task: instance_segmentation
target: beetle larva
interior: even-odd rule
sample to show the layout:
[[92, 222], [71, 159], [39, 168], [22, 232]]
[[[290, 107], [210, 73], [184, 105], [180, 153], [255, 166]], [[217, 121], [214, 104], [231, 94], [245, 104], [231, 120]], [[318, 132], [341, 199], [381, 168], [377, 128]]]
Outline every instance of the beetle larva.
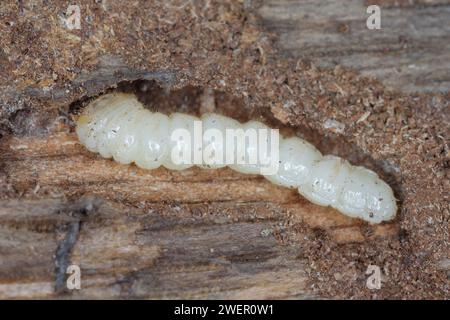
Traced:
[[[204, 129], [214, 130], [218, 134], [224, 134], [227, 129], [254, 128], [269, 128], [260, 122], [252, 121], [243, 124], [231, 118], [213, 113], [207, 113], [198, 118], [194, 116], [180, 113], [175, 113], [169, 116], [156, 112], [152, 112], [144, 108], [134, 95], [119, 93], [102, 95], [87, 106], [77, 120], [76, 132], [82, 144], [90, 151], [100, 153], [101, 157], [111, 158], [123, 164], [134, 163], [141, 168], [152, 169], [162, 166], [174, 170], [183, 170], [195, 164], [175, 162], [172, 155], [182, 150], [187, 145], [173, 138], [174, 131], [181, 128], [190, 133], [194, 130], [195, 122], [200, 122]], [[354, 166], [339, 157], [328, 155], [324, 156], [311, 144], [297, 137], [280, 138], [278, 153], [278, 169], [275, 174], [264, 175], [270, 182], [289, 188], [297, 188], [300, 194], [315, 204], [334, 207], [345, 215], [376, 223], [394, 218], [397, 208], [392, 189], [373, 172], [362, 167]], [[204, 157], [197, 165], [204, 168], [216, 168], [228, 166], [237, 171], [245, 173], [256, 173], [257, 165], [234, 163], [209, 163]], [[202, 139], [204, 144], [215, 154], [235, 154], [235, 150], [226, 147], [224, 143], [205, 134]], [[245, 148], [246, 155], [252, 155], [256, 150], [246, 143]]]

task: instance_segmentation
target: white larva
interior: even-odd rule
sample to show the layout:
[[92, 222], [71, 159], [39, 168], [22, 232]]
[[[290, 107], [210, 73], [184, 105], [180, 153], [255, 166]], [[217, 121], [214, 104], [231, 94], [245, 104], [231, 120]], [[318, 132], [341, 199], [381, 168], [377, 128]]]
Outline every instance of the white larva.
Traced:
[[[176, 113], [169, 116], [156, 112], [152, 112], [144, 108], [134, 95], [119, 93], [102, 95], [87, 106], [77, 120], [76, 132], [81, 142], [90, 151], [99, 153], [106, 158], [113, 157], [117, 162], [125, 164], [134, 163], [141, 168], [152, 169], [162, 166], [174, 170], [181, 170], [193, 166], [188, 164], [177, 164], [172, 161], [171, 152], [183, 151], [187, 146], [183, 141], [172, 141], [171, 134], [175, 129], [183, 128], [192, 133], [195, 121], [201, 121], [203, 129], [214, 129], [225, 135], [226, 128], [267, 128], [264, 124], [254, 121], [242, 124], [231, 118], [216, 114], [209, 113], [202, 115], [200, 119], [191, 115]], [[354, 166], [341, 158], [329, 155], [324, 156], [311, 144], [297, 137], [279, 139], [279, 168], [276, 174], [264, 176], [271, 182], [289, 188], [297, 188], [300, 194], [315, 204], [333, 207], [348, 216], [362, 219], [372, 223], [378, 223], [395, 218], [397, 208], [392, 189], [373, 172], [362, 167]], [[234, 152], [226, 149], [225, 144], [204, 135], [203, 146], [216, 153]], [[244, 173], [259, 173], [257, 165], [243, 164], [230, 164], [231, 169]], [[226, 164], [213, 164], [205, 162], [198, 166], [205, 168], [223, 168]], [[247, 146], [246, 153], [254, 152], [252, 148]]]

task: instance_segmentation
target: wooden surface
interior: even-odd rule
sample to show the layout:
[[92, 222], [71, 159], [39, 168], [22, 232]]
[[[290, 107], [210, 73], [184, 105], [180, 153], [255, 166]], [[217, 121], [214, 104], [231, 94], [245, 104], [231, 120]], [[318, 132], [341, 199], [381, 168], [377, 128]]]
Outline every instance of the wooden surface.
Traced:
[[[0, 183], [6, 177], [18, 200], [0, 200], [0, 298], [78, 297], [117, 298], [316, 298], [310, 279], [312, 271], [305, 248], [315, 234], [329, 238], [334, 244], [365, 243], [378, 238], [387, 239], [393, 247], [402, 239], [397, 221], [379, 226], [372, 226], [344, 216], [331, 209], [316, 206], [301, 198], [295, 191], [275, 186], [261, 177], [244, 175], [225, 169], [212, 171], [192, 169], [181, 172], [173, 172], [162, 169], [146, 171], [133, 166], [123, 166], [87, 152], [65, 124], [49, 133], [39, 121], [33, 122], [34, 117], [52, 119], [50, 112], [56, 113], [63, 103], [56, 98], [65, 97], [65, 88], [61, 87], [52, 92], [37, 90], [31, 94], [35, 98], [47, 99], [48, 109], [36, 109], [23, 117], [13, 129], [14, 136], [5, 136], [0, 142]], [[285, 56], [310, 60], [319, 66], [330, 67], [339, 64], [357, 69], [364, 74], [375, 76], [390, 87], [406, 91], [443, 91], [449, 88], [450, 6], [448, 1], [394, 1], [382, 7], [382, 30], [366, 30], [366, 4], [362, 1], [312, 1], [264, 0], [258, 11], [266, 28], [277, 36], [280, 58]], [[170, 87], [175, 77], [174, 71], [148, 72], [128, 68], [113, 59], [107, 59], [107, 63], [72, 80], [75, 85], [84, 84], [86, 96], [98, 94], [124, 80], [155, 79]], [[65, 267], [74, 263], [81, 267], [81, 291], [65, 291]], [[358, 285], [365, 289], [365, 274], [358, 269]], [[442, 269], [448, 270], [448, 260], [442, 260]], [[64, 101], [64, 111], [68, 111], [71, 101]]]
[[[163, 298], [311, 298], [313, 293], [307, 282], [307, 257], [303, 256], [301, 242], [292, 240], [293, 228], [300, 225], [322, 230], [337, 243], [360, 242], [380, 237], [388, 238], [397, 236], [396, 223], [372, 226], [344, 216], [331, 209], [316, 206], [299, 197], [295, 191], [275, 186], [261, 177], [242, 175], [227, 169], [209, 171], [193, 169], [175, 173], [164, 169], [148, 171], [132, 166], [123, 166], [90, 153], [78, 144], [74, 134], [63, 130], [47, 137], [13, 138], [2, 144], [0, 160], [13, 185], [22, 195], [20, 200], [2, 200], [0, 207], [0, 298], [79, 297], [116, 298], [120, 297]], [[65, 268], [71, 264], [78, 264], [82, 271], [81, 290], [68, 292], [65, 288]], [[309, 235], [296, 230], [295, 237], [301, 239]]]
[[[336, 64], [356, 69], [363, 74], [376, 77], [389, 87], [409, 92], [422, 91], [448, 92], [450, 84], [450, 1], [378, 1], [346, 0], [345, 2], [332, 0], [317, 1], [307, 0], [264, 0], [258, 11], [263, 20], [263, 25], [276, 36], [281, 55], [312, 61], [317, 66], [333, 68]], [[369, 30], [366, 26], [366, 19], [370, 16], [366, 12], [367, 5], [380, 3], [381, 13], [381, 30]]]

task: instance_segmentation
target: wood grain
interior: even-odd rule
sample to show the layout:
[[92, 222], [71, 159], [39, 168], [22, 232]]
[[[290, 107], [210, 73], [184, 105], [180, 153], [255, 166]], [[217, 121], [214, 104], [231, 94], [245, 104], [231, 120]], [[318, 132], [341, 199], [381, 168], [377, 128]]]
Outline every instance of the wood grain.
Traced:
[[[389, 87], [409, 92], [420, 91], [448, 92], [450, 85], [450, 1], [374, 1], [352, 0], [343, 2], [330, 0], [320, 1], [298, 0], [264, 0], [258, 11], [263, 20], [263, 25], [276, 36], [281, 55], [312, 61], [317, 66], [331, 68], [338, 64], [355, 69], [366, 75], [376, 77]], [[366, 12], [367, 5], [378, 3], [381, 7], [381, 30], [369, 30], [366, 26], [366, 19], [370, 16]]]
[[[22, 195], [20, 200], [2, 200], [0, 207], [0, 298], [76, 297], [117, 298], [123, 297], [156, 298], [219, 298], [223, 299], [268, 298], [311, 298], [314, 294], [308, 286], [308, 277], [305, 270], [306, 258], [302, 256], [302, 248], [287, 236], [296, 224], [323, 230], [338, 243], [359, 242], [379, 237], [395, 239], [398, 233], [396, 222], [376, 226], [372, 226], [344, 216], [332, 209], [314, 205], [299, 197], [295, 191], [275, 186], [261, 177], [239, 174], [228, 169], [214, 170], [189, 169], [179, 173], [162, 169], [149, 171], [140, 169], [133, 165], [121, 165], [88, 152], [78, 143], [74, 134], [69, 132], [60, 132], [42, 137], [11, 137], [0, 146], [2, 170], [14, 188]], [[82, 291], [69, 291], [57, 287], [66, 284], [57, 278], [66, 279], [58, 265], [78, 264], [82, 271]], [[61, 249], [70, 235], [76, 240], [72, 247]]]

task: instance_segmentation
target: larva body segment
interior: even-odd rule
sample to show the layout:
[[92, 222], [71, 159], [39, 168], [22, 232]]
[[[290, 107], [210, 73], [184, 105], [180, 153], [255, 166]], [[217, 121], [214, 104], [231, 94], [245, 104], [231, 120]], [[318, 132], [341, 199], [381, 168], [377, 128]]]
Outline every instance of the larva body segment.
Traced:
[[185, 130], [184, 132], [188, 134], [192, 137], [194, 132], [194, 126], [195, 122], [200, 120], [198, 118], [193, 116], [180, 113], [173, 113], [169, 118], [169, 133], [167, 137], [168, 138], [169, 152], [168, 156], [164, 160], [162, 165], [168, 169], [175, 170], [183, 170], [193, 166], [192, 164], [176, 164], [172, 159], [175, 154], [189, 153], [190, 155], [192, 152], [193, 144], [193, 140], [178, 140], [174, 141], [171, 136], [175, 130]]
[[136, 109], [124, 111], [118, 114], [114, 119], [111, 126], [113, 129], [107, 130], [115, 133], [108, 135], [107, 143], [105, 147], [117, 162], [128, 164], [134, 161], [136, 153], [138, 149], [137, 142], [138, 142], [136, 128], [129, 128], [125, 127], [129, 124], [133, 124], [138, 121], [141, 110], [137, 108]]
[[278, 171], [275, 175], [269, 175], [265, 177], [270, 181], [281, 186], [292, 188], [296, 188], [302, 184], [306, 183], [311, 175], [312, 165], [322, 158], [322, 154], [311, 144], [297, 137], [293, 137], [280, 140], [280, 157], [279, 161], [280, 165]]
[[237, 133], [236, 146], [236, 150], [242, 149], [244, 151], [241, 155], [239, 152], [236, 153], [235, 164], [231, 164], [229, 167], [234, 170], [241, 173], [248, 174], [259, 174], [260, 172], [261, 166], [257, 164], [253, 164], [241, 163], [257, 155], [258, 151], [258, 146], [250, 143], [249, 138], [248, 140], [245, 134], [249, 132], [248, 129], [253, 129], [257, 130], [261, 129], [268, 130], [269, 128], [264, 124], [260, 122], [256, 121], [249, 121], [249, 122], [242, 124]]
[[[168, 158], [169, 148], [169, 136], [170, 130], [169, 126], [171, 122], [169, 118], [165, 115], [160, 113], [154, 113], [152, 117], [147, 116], [148, 111], [144, 110], [144, 114], [142, 114], [141, 118], [136, 124], [136, 128], [137, 152], [135, 156], [135, 163], [139, 166], [146, 169], [155, 169], [166, 163], [166, 159]], [[149, 128], [153, 128], [151, 130], [152, 134], [149, 134]]]
[[[206, 113], [201, 116], [203, 128], [205, 134], [203, 137], [203, 143], [204, 155], [203, 159], [204, 163], [199, 167], [206, 168], [219, 168], [227, 166], [226, 162], [227, 156], [230, 160], [234, 156], [231, 152], [227, 154], [227, 150], [232, 151], [226, 148], [226, 144], [224, 139], [217, 139], [220, 137], [226, 137], [226, 129], [232, 129], [237, 128], [241, 125], [238, 121], [222, 115], [210, 113]], [[221, 163], [213, 160], [217, 157], [223, 160]]]
[[[174, 156], [182, 154], [194, 154], [197, 147], [203, 153], [200, 162], [194, 164], [204, 168], [217, 168], [226, 166], [243, 173], [261, 173], [261, 164], [241, 163], [236, 160], [243, 155], [237, 155], [236, 148], [243, 147], [245, 159], [252, 158], [258, 151], [258, 147], [241, 137], [247, 134], [245, 129], [270, 129], [264, 124], [257, 121], [250, 121], [244, 124], [226, 116], [210, 113], [204, 114], [199, 118], [181, 113], [175, 113], [169, 116], [156, 112], [149, 112], [133, 95], [118, 93], [111, 93], [98, 98], [87, 106], [77, 120], [76, 132], [81, 142], [90, 151], [99, 153], [106, 158], [113, 157], [115, 161], [125, 164], [134, 163], [141, 168], [152, 169], [162, 166], [174, 170], [182, 170], [195, 165], [187, 163], [177, 163]], [[311, 144], [297, 137], [279, 139], [278, 158], [279, 167], [275, 174], [264, 175], [270, 182], [289, 188], [297, 188], [299, 193], [311, 202], [324, 206], [332, 206], [344, 214], [374, 223], [378, 223], [394, 218], [397, 208], [392, 189], [373, 172], [362, 167], [353, 166], [345, 160], [331, 155], [324, 156]], [[194, 138], [197, 124], [202, 127], [203, 133], [201, 147], [195, 145], [193, 139], [183, 139], [183, 133]], [[228, 135], [230, 129], [243, 129], [234, 131], [237, 144], [229, 144]], [[230, 158], [233, 162], [227, 163]]]
[[337, 203], [340, 192], [342, 190], [345, 180], [349, 173], [350, 169], [350, 165], [344, 160], [338, 157], [326, 155], [319, 161], [314, 162], [311, 169], [310, 179], [306, 180], [306, 182], [299, 185], [299, 193], [312, 202], [324, 206], [333, 206]]

